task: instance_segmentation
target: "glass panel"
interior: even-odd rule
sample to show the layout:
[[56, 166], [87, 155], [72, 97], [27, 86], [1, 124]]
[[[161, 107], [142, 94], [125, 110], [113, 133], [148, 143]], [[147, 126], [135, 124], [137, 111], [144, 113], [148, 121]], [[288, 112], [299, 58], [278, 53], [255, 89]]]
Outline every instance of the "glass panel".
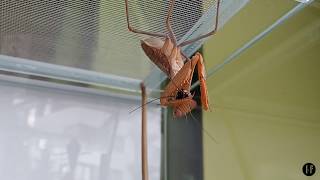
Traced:
[[[141, 135], [141, 115], [140, 110], [130, 114], [130, 110], [140, 105], [140, 101], [92, 94], [60, 89], [38, 87], [34, 85], [30, 85], [0, 80], [0, 179], [23, 180], [100, 180], [115, 179], [120, 180], [141, 179], [140, 139]], [[148, 122], [149, 153], [150, 157], [149, 166], [151, 179], [160, 179], [160, 108], [151, 104], [148, 107]]]

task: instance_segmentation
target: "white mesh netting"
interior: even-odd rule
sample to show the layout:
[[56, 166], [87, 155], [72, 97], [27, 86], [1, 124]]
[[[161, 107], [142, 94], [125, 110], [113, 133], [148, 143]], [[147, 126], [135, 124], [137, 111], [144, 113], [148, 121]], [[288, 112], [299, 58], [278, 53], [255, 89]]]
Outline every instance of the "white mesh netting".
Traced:
[[[145, 79], [155, 67], [146, 57], [140, 47], [140, 39], [144, 37], [128, 31], [125, 16], [125, 5], [124, 0], [29, 0], [20, 1], [0, 0], [0, 54], [53, 64], [73, 67], [136, 79]], [[172, 20], [172, 26], [178, 40], [182, 41], [199, 35], [209, 31], [214, 28], [217, 0], [176, 0]], [[156, 0], [152, 1], [142, 0], [129, 0], [129, 9], [132, 26], [138, 29], [155, 32], [166, 32], [164, 24], [168, 9], [169, 0]], [[220, 7], [220, 11], [219, 28], [249, 0], [222, 0]], [[190, 55], [201, 46], [202, 41], [185, 48], [186, 54]]]

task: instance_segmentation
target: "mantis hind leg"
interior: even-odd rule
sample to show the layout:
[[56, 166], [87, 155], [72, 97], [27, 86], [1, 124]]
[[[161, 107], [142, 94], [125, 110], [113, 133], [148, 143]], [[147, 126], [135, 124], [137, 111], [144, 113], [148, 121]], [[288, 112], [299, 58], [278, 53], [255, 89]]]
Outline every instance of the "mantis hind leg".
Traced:
[[217, 30], [218, 26], [219, 14], [220, 5], [221, 1], [220, 3], [221, 0], [217, 0], [216, 14], [215, 21], [215, 25], [213, 30], [207, 33], [193, 39], [185, 41], [179, 44], [180, 47], [182, 47], [193, 43], [197, 41], [208, 37], [215, 34]]
[[147, 35], [157, 37], [166, 37], [166, 34], [160, 33], [156, 33], [144, 31], [135, 29], [130, 25], [129, 11], [128, 6], [128, 0], [125, 0], [126, 14], [126, 18], [127, 22], [128, 30], [135, 33]]
[[177, 41], [175, 35], [171, 26], [170, 19], [170, 18], [172, 15], [174, 5], [175, 1], [176, 0], [171, 0], [169, 4], [169, 8], [166, 20], [167, 31], [168, 29], [170, 39], [172, 39], [174, 46], [177, 46]]

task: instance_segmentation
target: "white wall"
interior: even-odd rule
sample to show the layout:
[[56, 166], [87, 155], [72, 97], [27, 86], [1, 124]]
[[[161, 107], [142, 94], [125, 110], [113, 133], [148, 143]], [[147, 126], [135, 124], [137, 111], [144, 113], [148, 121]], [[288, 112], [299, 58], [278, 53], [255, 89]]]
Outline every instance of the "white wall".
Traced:
[[[139, 101], [128, 100], [103, 96], [83, 94], [60, 90], [55, 90], [12, 83], [0, 80], [0, 180], [7, 180], [73, 180], [103, 180], [107, 179], [118, 180], [131, 180], [141, 179], [140, 160], [140, 109], [131, 114], [128, 113], [131, 109], [140, 105]], [[160, 179], [160, 108], [148, 106], [149, 159], [150, 179]]]

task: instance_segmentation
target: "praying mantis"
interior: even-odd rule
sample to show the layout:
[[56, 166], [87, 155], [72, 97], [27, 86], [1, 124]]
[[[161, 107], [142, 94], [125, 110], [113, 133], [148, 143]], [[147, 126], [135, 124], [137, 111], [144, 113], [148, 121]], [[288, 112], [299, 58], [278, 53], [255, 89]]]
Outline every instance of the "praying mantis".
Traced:
[[198, 78], [200, 82], [201, 103], [204, 110], [209, 110], [208, 94], [205, 77], [206, 77], [206, 73], [202, 55], [198, 52], [190, 59], [184, 54], [181, 48], [197, 41], [215, 34], [218, 26], [218, 19], [220, 3], [220, 0], [217, 0], [215, 26], [213, 30], [207, 33], [193, 39], [187, 40], [178, 44], [170, 22], [170, 17], [172, 16], [175, 0], [170, 0], [168, 12], [165, 20], [166, 28], [168, 33], [149, 32], [133, 28], [130, 24], [130, 20], [128, 4], [128, 0], [125, 0], [127, 25], [130, 32], [151, 36], [141, 41], [141, 47], [145, 53], [153, 63], [169, 77], [170, 81], [161, 94], [160, 103], [163, 106], [168, 106], [173, 108], [174, 117], [179, 117], [184, 116], [197, 106], [194, 96], [190, 91], [192, 76], [197, 65]]
[[[211, 31], [194, 39], [188, 40], [178, 44], [170, 23], [170, 18], [172, 14], [175, 0], [170, 0], [168, 13], [165, 21], [168, 34], [157, 33], [134, 29], [130, 24], [128, 4], [128, 0], [125, 0], [126, 10], [126, 17], [128, 30], [134, 33], [143, 34], [151, 37], [141, 40], [141, 47], [145, 53], [153, 63], [169, 77], [170, 81], [161, 94], [160, 103], [163, 106], [169, 106], [173, 108], [174, 117], [179, 117], [184, 116], [197, 106], [197, 102], [193, 99], [194, 95], [190, 91], [192, 77], [196, 66], [197, 66], [198, 78], [200, 82], [201, 103], [204, 110], [209, 110], [208, 93], [205, 79], [206, 73], [203, 58], [201, 54], [197, 52], [190, 60], [181, 50], [182, 47], [204, 38], [208, 37], [216, 33], [218, 25], [218, 19], [220, 0], [217, 1], [215, 28]], [[147, 147], [146, 112], [146, 89], [143, 83], [141, 83], [142, 106], [142, 132], [141, 141], [142, 165], [142, 180], [149, 180], [148, 173]]]

